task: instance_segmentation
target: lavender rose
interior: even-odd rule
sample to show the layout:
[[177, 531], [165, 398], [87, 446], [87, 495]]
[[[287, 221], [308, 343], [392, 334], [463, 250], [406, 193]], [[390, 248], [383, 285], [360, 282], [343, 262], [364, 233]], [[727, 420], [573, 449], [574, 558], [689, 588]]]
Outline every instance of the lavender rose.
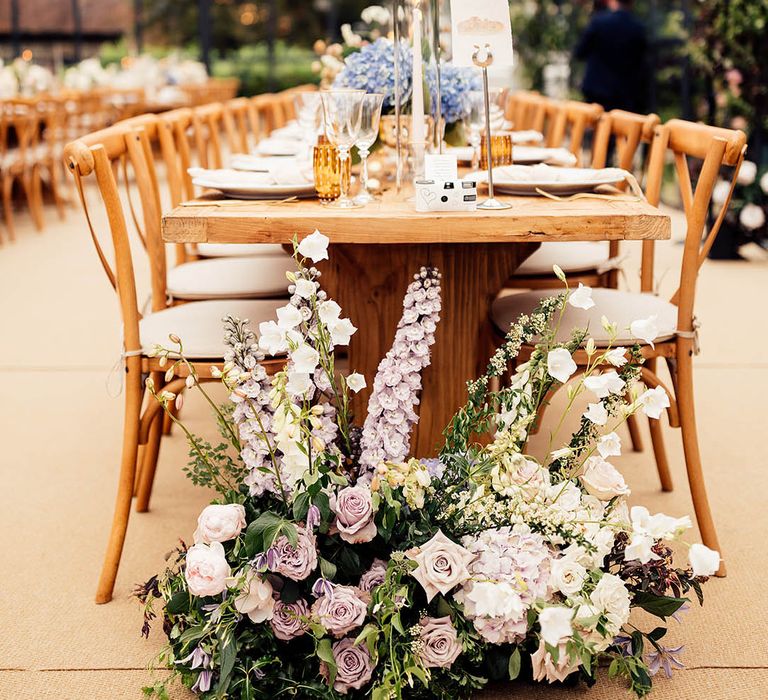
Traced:
[[440, 530], [426, 543], [422, 546], [406, 552], [407, 557], [418, 563], [417, 568], [410, 573], [424, 588], [428, 601], [432, 600], [438, 592], [445, 595], [457, 586], [462, 584], [471, 577], [466, 567], [475, 559], [475, 555], [463, 547], [450, 540]]
[[374, 522], [374, 513], [370, 489], [360, 486], [345, 487], [338, 493], [334, 507], [336, 518], [334, 524], [340, 535], [341, 539], [351, 544], [370, 542], [377, 534], [376, 526]]
[[333, 594], [321, 596], [314, 604], [312, 608], [313, 615], [317, 617], [321, 625], [330, 633], [339, 638], [363, 624], [367, 609], [367, 594], [355, 587], [338, 585], [333, 587]]
[[[333, 687], [336, 692], [346, 694], [351, 689], [359, 689], [371, 680], [373, 670], [373, 663], [366, 644], [355, 645], [353, 638], [345, 638], [333, 644], [332, 650], [337, 668], [337, 673]], [[320, 673], [327, 681], [330, 676], [327, 665], [321, 661], [320, 668]]]
[[359, 583], [359, 587], [362, 591], [370, 593], [376, 587], [382, 584], [385, 580], [387, 568], [387, 562], [377, 558], [374, 561], [370, 569], [362, 575]]
[[275, 635], [279, 640], [288, 641], [297, 637], [304, 635], [308, 629], [308, 625], [306, 619], [309, 613], [309, 609], [306, 601], [301, 598], [292, 603], [285, 603], [281, 601], [276, 602], [270, 624]]
[[282, 535], [276, 540], [273, 546], [277, 553], [278, 561], [274, 571], [296, 581], [305, 580], [317, 566], [318, 558], [315, 537], [302, 526], [297, 526], [297, 544], [295, 548], [290, 544], [286, 536]]
[[422, 644], [419, 657], [426, 668], [447, 668], [451, 666], [463, 649], [458, 639], [457, 633], [451, 622], [450, 615], [439, 618], [425, 617], [420, 622], [420, 637]]

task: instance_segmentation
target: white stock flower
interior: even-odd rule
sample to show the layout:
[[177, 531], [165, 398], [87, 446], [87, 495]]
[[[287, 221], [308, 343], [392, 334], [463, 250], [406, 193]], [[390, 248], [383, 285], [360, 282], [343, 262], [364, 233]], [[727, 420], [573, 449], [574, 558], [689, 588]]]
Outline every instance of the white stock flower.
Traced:
[[612, 365], [616, 367], [621, 367], [627, 363], [626, 352], [626, 347], [620, 346], [608, 351], [605, 355], [605, 360]]
[[633, 533], [631, 539], [630, 544], [625, 548], [624, 557], [626, 561], [638, 560], [641, 564], [645, 564], [651, 560], [659, 559], [659, 556], [652, 551], [654, 540], [650, 535], [642, 533]]
[[621, 456], [621, 440], [617, 433], [612, 432], [602, 436], [597, 440], [597, 449], [600, 455], [604, 458], [611, 456]]
[[747, 230], [755, 230], [761, 228], [765, 223], [766, 219], [764, 209], [757, 204], [747, 203], [741, 210], [739, 214], [739, 221]]
[[328, 328], [331, 335], [331, 340], [334, 345], [348, 345], [352, 335], [356, 332], [357, 329], [348, 318], [340, 319], [337, 318], [328, 323]]
[[547, 367], [549, 375], [561, 383], [566, 383], [577, 369], [577, 366], [572, 357], [570, 352], [565, 348], [558, 348], [553, 350], [549, 351], [547, 358]]
[[724, 180], [718, 180], [713, 189], [712, 194], [712, 201], [716, 206], [721, 207], [725, 202], [729, 194], [731, 185], [730, 183]]
[[659, 386], [653, 389], [646, 390], [637, 400], [644, 414], [650, 418], [659, 419], [663, 410], [670, 406], [669, 396], [663, 387]]
[[316, 290], [315, 282], [302, 278], [297, 280], [295, 284], [296, 290], [296, 294], [300, 297], [306, 299], [310, 299]]
[[592, 289], [580, 283], [579, 284], [578, 289], [571, 293], [568, 298], [568, 303], [573, 307], [587, 310], [595, 306], [595, 303], [592, 298]]
[[768, 194], [768, 170], [760, 177], [760, 187], [764, 194]]
[[572, 597], [576, 594], [581, 591], [587, 574], [587, 569], [574, 558], [566, 556], [552, 561], [549, 582], [552, 588], [559, 591], [567, 597]]
[[267, 321], [259, 324], [259, 348], [268, 354], [274, 355], [286, 352], [288, 348], [285, 329], [280, 328], [275, 321]]
[[751, 185], [755, 180], [757, 173], [757, 164], [751, 161], [744, 160], [739, 171], [737, 178], [738, 184], [746, 186]]
[[601, 426], [605, 425], [608, 419], [608, 415], [607, 410], [603, 404], [600, 402], [598, 403], [590, 403], [583, 415], [585, 417], [595, 424]]
[[300, 243], [297, 249], [300, 255], [311, 259], [315, 263], [328, 258], [328, 246], [330, 239], [321, 233], [316, 229], [313, 233], [303, 239]]
[[630, 491], [621, 473], [607, 461], [597, 456], [592, 456], [585, 461], [583, 474], [579, 478], [589, 494], [601, 500], [607, 501], [614, 497], [628, 495]]
[[365, 378], [362, 374], [356, 372], [348, 375], [346, 379], [347, 386], [354, 392], [356, 393], [358, 392], [367, 386]]
[[694, 576], [711, 576], [716, 573], [720, 565], [721, 558], [719, 552], [711, 549], [702, 544], [692, 544], [689, 553], [689, 560]]
[[651, 347], [655, 347], [653, 342], [659, 334], [658, 319], [658, 315], [653, 315], [645, 319], [641, 319], [633, 321], [630, 326], [630, 331], [634, 337], [642, 340], [651, 345]]
[[284, 330], [289, 330], [295, 327], [303, 321], [301, 313], [298, 308], [290, 304], [284, 306], [277, 309], [276, 311], [278, 319], [277, 325]]
[[584, 386], [595, 394], [598, 398], [602, 399], [607, 397], [611, 394], [619, 394], [625, 389], [625, 383], [618, 375], [614, 369], [597, 375], [592, 375], [584, 379]]
[[543, 609], [539, 616], [539, 622], [541, 626], [541, 636], [544, 641], [551, 646], [555, 646], [562, 640], [570, 638], [573, 634], [572, 621], [574, 612], [573, 609], [560, 606], [551, 606]]
[[288, 373], [288, 380], [286, 384], [286, 391], [293, 396], [303, 396], [310, 389], [311, 384], [310, 374], [304, 372], [294, 371]]
[[293, 363], [294, 372], [310, 374], [314, 372], [318, 365], [319, 361], [319, 352], [306, 343], [302, 343], [290, 354], [290, 358]]

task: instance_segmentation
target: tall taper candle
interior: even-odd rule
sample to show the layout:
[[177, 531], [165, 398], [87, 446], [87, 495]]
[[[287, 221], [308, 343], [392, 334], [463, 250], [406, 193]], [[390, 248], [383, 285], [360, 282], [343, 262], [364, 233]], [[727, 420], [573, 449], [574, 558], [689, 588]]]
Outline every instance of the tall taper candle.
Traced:
[[411, 143], [424, 148], [426, 141], [426, 131], [424, 105], [423, 76], [422, 41], [422, 13], [420, 9], [414, 7], [413, 12], [413, 67], [412, 90], [412, 121], [410, 137]]

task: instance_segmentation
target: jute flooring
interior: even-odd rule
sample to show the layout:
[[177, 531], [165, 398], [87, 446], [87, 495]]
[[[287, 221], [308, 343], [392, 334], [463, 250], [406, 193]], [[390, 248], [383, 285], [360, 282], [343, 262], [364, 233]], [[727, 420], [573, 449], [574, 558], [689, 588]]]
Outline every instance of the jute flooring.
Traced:
[[[178, 537], [190, 538], [197, 513], [209, 498], [182, 476], [187, 449], [178, 433], [164, 441], [151, 512], [132, 518], [113, 603], [96, 607], [93, 597], [112, 509], [121, 436], [122, 398], [114, 398], [120, 373], [109, 373], [120, 352], [118, 307], [92, 249], [80, 212], [72, 208], [63, 224], [49, 211], [47, 232], [37, 235], [24, 215], [18, 217], [18, 242], [0, 247], [0, 528], [3, 543], [0, 573], [0, 698], [4, 700], [141, 698], [141, 688], [151, 677], [146, 668], [163, 641], [156, 633], [147, 642], [140, 637], [141, 611], [131, 596], [132, 586], [156, 572]], [[768, 258], [756, 249], [749, 263], [706, 263], [701, 277], [698, 311], [702, 325], [702, 353], [697, 359], [697, 397], [701, 443], [713, 507], [730, 576], [707, 584], [705, 607], [693, 606], [680, 626], [673, 622], [669, 639], [685, 644], [685, 668], [670, 681], [659, 679], [652, 698], [758, 699], [768, 697], [768, 652], [765, 590], [768, 463], [763, 443], [768, 423], [768, 312]], [[626, 454], [619, 462], [633, 488], [633, 500], [677, 516], [691, 511], [679, 433], [667, 428], [666, 438], [677, 487], [673, 494], [661, 494], [650, 451]], [[672, 291], [681, 247], [672, 242], [659, 245], [658, 272], [665, 295]], [[517, 686], [490, 689], [484, 698], [567, 698], [566, 692], [548, 687]], [[590, 700], [626, 697], [623, 685], [607, 682], [573, 694]], [[209, 431], [208, 413], [199, 401], [187, 400], [184, 417], [197, 431]], [[630, 261], [629, 281], [637, 279]], [[625, 246], [636, 256], [636, 243]]]

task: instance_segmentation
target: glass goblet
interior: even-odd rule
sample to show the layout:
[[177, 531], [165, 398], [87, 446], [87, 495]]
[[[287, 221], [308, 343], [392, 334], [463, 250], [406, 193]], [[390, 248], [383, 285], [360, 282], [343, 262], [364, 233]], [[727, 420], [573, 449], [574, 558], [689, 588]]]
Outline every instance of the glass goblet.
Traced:
[[466, 106], [465, 111], [467, 115], [466, 120], [469, 132], [468, 136], [469, 142], [473, 150], [472, 163], [472, 168], [477, 169], [479, 164], [480, 158], [481, 132], [485, 124], [485, 110], [484, 95], [483, 91], [469, 91], [466, 95]]
[[361, 158], [361, 189], [354, 201], [360, 204], [370, 203], [374, 198], [368, 190], [368, 172], [367, 161], [371, 148], [378, 136], [381, 111], [383, 100], [383, 94], [371, 93], [364, 96], [362, 106], [360, 130], [355, 145]]
[[296, 116], [296, 121], [300, 129], [301, 141], [304, 146], [308, 149], [315, 145], [316, 138], [322, 118], [321, 98], [319, 92], [302, 91], [296, 93], [294, 97], [294, 105]]
[[[361, 123], [363, 99], [366, 93], [362, 90], [343, 89], [337, 90], [321, 91], [321, 96], [325, 121], [326, 134], [331, 143], [338, 148], [342, 174], [346, 169], [345, 164], [350, 155], [350, 149], [355, 143], [359, 135]], [[343, 208], [353, 208], [361, 206], [348, 197], [349, 179], [342, 175], [340, 198], [328, 205]]]

